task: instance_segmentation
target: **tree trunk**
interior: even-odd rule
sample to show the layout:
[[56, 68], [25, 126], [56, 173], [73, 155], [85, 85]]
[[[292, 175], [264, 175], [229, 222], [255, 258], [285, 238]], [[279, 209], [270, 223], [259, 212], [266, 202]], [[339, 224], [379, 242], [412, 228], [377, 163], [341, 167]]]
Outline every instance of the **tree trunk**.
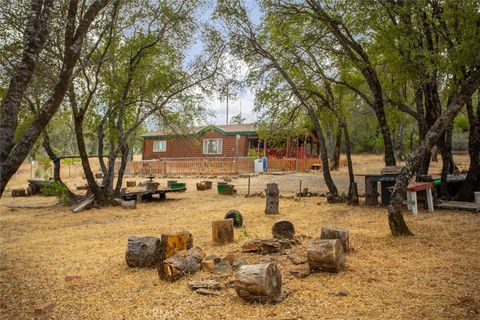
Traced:
[[75, 18], [76, 20], [78, 2], [70, 2], [70, 7], [68, 11], [67, 24], [65, 35], [65, 45], [61, 71], [58, 77], [58, 80], [49, 98], [38, 112], [31, 124], [21, 135], [18, 139], [19, 142], [13, 147], [5, 160], [0, 162], [0, 197], [2, 195], [7, 183], [26, 158], [40, 135], [61, 104], [67, 91], [71, 78], [73, 70], [80, 56], [83, 43], [91, 24], [100, 11], [108, 4], [110, 0], [101, 0], [93, 2], [87, 9], [75, 30]]
[[350, 251], [349, 238], [349, 231], [346, 229], [341, 229], [329, 227], [323, 227], [322, 226], [320, 239], [336, 239], [340, 240], [343, 246], [345, 253], [349, 254], [347, 253]]
[[307, 260], [310, 270], [318, 270], [338, 273], [343, 270], [346, 258], [346, 254], [343, 248], [342, 241], [337, 239], [316, 239], [309, 244], [307, 248]]
[[161, 240], [157, 237], [139, 237], [133, 236], [128, 238], [128, 242], [127, 249], [125, 256], [127, 265], [130, 267], [156, 267], [158, 263], [160, 263], [162, 255], [161, 252], [162, 249], [161, 244]]
[[480, 89], [478, 94], [479, 98], [476, 113], [476, 118], [475, 116], [471, 99], [468, 102], [466, 106], [470, 126], [469, 135], [469, 151], [470, 163], [466, 178], [455, 198], [458, 201], [466, 201], [468, 202], [473, 200], [473, 191], [480, 191]]
[[421, 160], [428, 154], [433, 146], [448, 126], [450, 126], [453, 120], [470, 98], [474, 91], [477, 90], [480, 84], [480, 66], [472, 71], [465, 84], [454, 97], [444, 113], [436, 120], [434, 124], [427, 133], [424, 140], [419, 145], [415, 153], [407, 162], [397, 179], [388, 210], [388, 220], [391, 231], [394, 236], [408, 235], [412, 234], [405, 222], [401, 210], [402, 204], [406, 194], [406, 189], [410, 179], [416, 172]]
[[176, 253], [183, 250], [190, 250], [193, 246], [193, 239], [191, 234], [187, 231], [181, 231], [183, 232], [169, 233], [165, 233], [161, 235], [162, 249], [162, 253], [163, 255], [162, 260], [174, 255]]
[[338, 127], [336, 134], [334, 151], [332, 156], [331, 158], [332, 162], [331, 163], [330, 170], [338, 170], [340, 161], [341, 147], [342, 128]]
[[[35, 70], [39, 55], [42, 50], [49, 33], [48, 27], [53, 4], [53, 0], [32, 0], [30, 5], [28, 17], [23, 35], [23, 40], [24, 46], [21, 59], [15, 69], [9, 83], [9, 86], [6, 92], [0, 108], [0, 163], [4, 163], [7, 159], [15, 143], [14, 135], [17, 128], [19, 111], [22, 100]], [[0, 193], [0, 197], [3, 192], [3, 187]]]
[[279, 192], [278, 185], [275, 183], [269, 183], [271, 184], [267, 184], [267, 188], [265, 189], [266, 195], [266, 205], [265, 214], [279, 214], [278, 208], [279, 206]]
[[160, 263], [158, 267], [158, 274], [161, 280], [174, 281], [185, 275], [192, 274], [201, 269], [201, 262], [205, 256], [205, 252], [200, 247], [195, 247], [185, 251], [177, 252], [177, 253]]
[[234, 242], [234, 236], [233, 219], [226, 219], [222, 220], [212, 221], [212, 240], [214, 243], [221, 244], [229, 243]]
[[236, 274], [235, 281], [235, 289], [239, 297], [250, 302], [276, 302], [281, 296], [282, 276], [280, 271], [276, 264], [272, 263], [266, 263], [268, 264], [245, 265], [241, 266]]
[[294, 239], [295, 231], [293, 223], [287, 220], [282, 219], [275, 222], [272, 228], [272, 234], [273, 238], [280, 239]]

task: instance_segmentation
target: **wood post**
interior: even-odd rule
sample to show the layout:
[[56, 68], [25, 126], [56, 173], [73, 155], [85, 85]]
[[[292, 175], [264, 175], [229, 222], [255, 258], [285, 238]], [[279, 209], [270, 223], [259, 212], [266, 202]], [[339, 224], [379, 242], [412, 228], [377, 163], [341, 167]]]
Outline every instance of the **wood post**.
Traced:
[[212, 221], [212, 240], [214, 243], [221, 244], [230, 243], [234, 241], [234, 236], [233, 219], [226, 219], [222, 220]]
[[126, 250], [125, 256], [126, 262], [129, 267], [155, 267], [161, 260], [161, 249], [162, 251], [161, 240], [157, 237], [140, 237], [132, 236], [128, 238], [127, 252]]
[[250, 179], [251, 179], [249, 175], [248, 179], [248, 183], [247, 196], [250, 197], [250, 181], [251, 183]]
[[346, 256], [345, 252], [342, 245], [341, 241], [337, 239], [316, 239], [309, 244], [307, 250], [307, 260], [310, 270], [318, 270], [338, 273], [343, 270], [345, 262]]
[[377, 182], [372, 182], [372, 177], [370, 176], [365, 176], [365, 204], [371, 206], [377, 206], [378, 204], [378, 199]]
[[267, 184], [267, 188], [265, 189], [266, 195], [266, 205], [265, 214], [277, 214], [279, 213], [278, 209], [279, 205], [279, 192], [278, 185], [275, 183], [269, 183], [271, 184]]
[[274, 302], [278, 300], [281, 294], [282, 279], [281, 272], [275, 263], [268, 263], [267, 264], [245, 265], [241, 266], [236, 274], [235, 285], [235, 289], [239, 297], [247, 301], [254, 302], [265, 302], [269, 301]]
[[183, 250], [187, 250], [193, 247], [193, 239], [191, 234], [187, 231], [181, 231], [183, 232], [169, 233], [165, 233], [161, 235], [162, 251], [162, 260], [166, 259], [178, 252]]
[[340, 240], [344, 249], [345, 253], [348, 253], [350, 249], [349, 240], [349, 232], [347, 229], [343, 229], [328, 227], [322, 227], [321, 231], [321, 235], [320, 238], [323, 239], [336, 239]]
[[281, 239], [293, 239], [294, 237], [295, 231], [293, 223], [287, 220], [279, 220], [274, 223], [274, 224], [272, 228], [272, 235], [274, 238]]
[[192, 274], [201, 269], [201, 262], [205, 256], [205, 252], [200, 247], [195, 247], [185, 251], [177, 252], [177, 253], [160, 263], [158, 267], [158, 274], [161, 280], [174, 281], [178, 279], [184, 275]]

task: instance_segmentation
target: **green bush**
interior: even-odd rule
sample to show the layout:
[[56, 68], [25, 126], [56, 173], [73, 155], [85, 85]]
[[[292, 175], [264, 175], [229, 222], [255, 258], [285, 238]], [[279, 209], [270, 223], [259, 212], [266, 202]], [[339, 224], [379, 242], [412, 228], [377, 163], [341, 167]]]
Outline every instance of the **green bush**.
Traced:
[[69, 190], [68, 189], [65, 185], [57, 181], [53, 181], [51, 182], [47, 182], [42, 184], [41, 189], [41, 193], [47, 196], [54, 196], [58, 198], [59, 202], [66, 205], [70, 204]]

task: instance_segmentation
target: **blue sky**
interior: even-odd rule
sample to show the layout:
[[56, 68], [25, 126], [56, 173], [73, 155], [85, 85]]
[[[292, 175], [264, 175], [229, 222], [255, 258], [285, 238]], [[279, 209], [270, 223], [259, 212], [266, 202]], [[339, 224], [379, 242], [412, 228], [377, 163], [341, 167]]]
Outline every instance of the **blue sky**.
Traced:
[[[241, 92], [237, 92], [236, 97], [229, 98], [229, 118], [240, 113], [241, 110], [242, 117], [246, 118], [245, 122], [254, 122], [257, 118], [253, 111], [254, 105], [254, 96], [251, 90], [246, 88]], [[214, 115], [208, 118], [208, 122], [214, 124], [226, 124], [226, 99], [220, 100], [218, 96], [212, 96], [207, 98], [207, 106], [209, 110], [213, 112]], [[250, 17], [256, 24], [260, 19], [260, 11], [256, 2], [252, 0], [249, 0], [244, 2], [249, 10]], [[203, 7], [199, 13], [201, 16], [201, 20], [206, 21], [210, 20], [210, 16], [212, 13], [216, 3], [215, 1], [211, 1], [206, 10]], [[201, 47], [200, 43], [192, 46], [189, 55], [193, 56], [200, 53]], [[247, 70], [246, 66], [235, 72], [243, 76], [246, 74]]]

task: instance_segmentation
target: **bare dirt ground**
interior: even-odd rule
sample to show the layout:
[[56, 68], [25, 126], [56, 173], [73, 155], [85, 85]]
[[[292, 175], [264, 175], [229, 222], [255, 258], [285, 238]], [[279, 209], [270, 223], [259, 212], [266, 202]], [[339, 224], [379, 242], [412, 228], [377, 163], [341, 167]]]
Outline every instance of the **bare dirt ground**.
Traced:
[[[124, 210], [120, 208], [91, 209], [74, 215], [69, 208], [14, 209], [7, 206], [56, 204], [55, 199], [43, 197], [11, 198], [7, 195], [0, 200], [0, 319], [33, 319], [33, 309], [47, 302], [56, 302], [55, 310], [42, 318], [66, 319], [292, 319], [480, 319], [480, 215], [447, 211], [428, 212], [421, 209], [416, 217], [405, 211], [407, 223], [415, 233], [415, 237], [395, 238], [390, 235], [385, 209], [360, 206], [328, 205], [323, 198], [280, 199], [280, 216], [264, 215], [265, 198], [243, 198], [245, 179], [235, 179], [231, 182], [238, 185], [238, 196], [220, 196], [213, 190], [199, 192], [194, 190], [194, 178], [177, 178], [187, 182], [188, 192], [169, 195], [167, 201], [138, 204], [137, 210]], [[202, 247], [208, 254], [234, 254], [251, 263], [273, 261], [279, 263], [288, 297], [280, 304], [249, 304], [240, 299], [233, 288], [222, 288], [220, 296], [202, 296], [189, 290], [186, 283], [190, 280], [215, 279], [224, 284], [233, 279], [234, 275], [223, 277], [202, 271], [173, 283], [160, 280], [155, 269], [132, 269], [127, 267], [124, 258], [128, 235], [160, 236], [161, 232], [188, 230], [193, 234], [194, 245]], [[305, 257], [308, 240], [318, 236], [322, 226], [335, 226], [349, 228], [354, 252], [349, 255], [345, 271], [338, 274], [315, 273], [303, 278], [295, 277], [288, 271], [294, 267], [287, 255], [293, 252]], [[303, 237], [302, 244], [281, 255], [266, 256], [240, 253], [241, 244], [248, 239], [270, 237], [272, 223], [279, 218], [287, 218], [295, 224], [297, 235]], [[237, 208], [244, 215], [245, 231], [235, 230], [235, 243], [221, 246], [211, 243], [211, 221], [219, 219], [231, 208]], [[273, 179], [279, 183], [282, 194], [297, 191], [299, 179], [314, 191], [324, 191], [319, 172], [276, 176], [265, 175], [251, 180], [259, 188]], [[379, 171], [382, 166], [380, 157], [356, 158], [357, 172]], [[65, 283], [64, 275], [80, 275], [81, 279]], [[333, 176], [338, 181], [346, 180], [343, 168]], [[346, 296], [335, 295], [342, 290], [347, 292]]]

